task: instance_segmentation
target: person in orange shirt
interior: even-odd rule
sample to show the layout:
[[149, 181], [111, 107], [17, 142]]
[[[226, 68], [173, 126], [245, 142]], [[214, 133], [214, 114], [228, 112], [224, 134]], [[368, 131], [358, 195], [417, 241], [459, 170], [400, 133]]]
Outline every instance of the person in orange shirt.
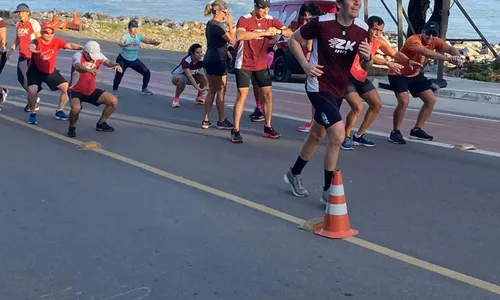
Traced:
[[[431, 114], [435, 105], [436, 99], [432, 89], [430, 80], [419, 70], [405, 66], [399, 74], [390, 69], [388, 77], [391, 88], [396, 95], [398, 102], [393, 115], [393, 129], [390, 134], [389, 141], [396, 144], [405, 144], [406, 142], [400, 131], [400, 127], [407, 107], [409, 102], [409, 91], [415, 99], [418, 97], [423, 101], [423, 105], [420, 110], [415, 126], [410, 132], [410, 138], [429, 141], [434, 138], [424, 131], [422, 127]], [[401, 51], [412, 60], [418, 62], [424, 66], [428, 63], [430, 59], [445, 61], [461, 66], [463, 62], [458, 50], [448, 44], [439, 37], [439, 25], [435, 22], [430, 21], [425, 24], [422, 33], [413, 35], [407, 39]], [[440, 53], [446, 53], [451, 55], [449, 56]]]
[[[348, 103], [351, 109], [346, 117], [345, 128], [345, 138], [341, 148], [344, 150], [353, 150], [355, 145], [359, 145], [369, 147], [373, 147], [377, 145], [365, 136], [365, 132], [377, 117], [382, 106], [382, 102], [378, 93], [375, 87], [368, 78], [368, 72], [360, 66], [359, 59], [359, 55], [357, 55], [350, 71], [349, 81], [345, 95], [345, 99]], [[382, 18], [375, 16], [371, 16], [367, 21], [369, 28], [369, 34], [371, 49], [371, 53], [374, 59], [374, 64], [385, 65], [395, 73], [399, 73], [401, 69], [405, 67], [401, 64], [405, 64], [412, 68], [422, 68], [422, 65], [409, 59], [406, 55], [392, 48], [386, 40], [381, 38], [385, 24]], [[369, 107], [366, 113], [363, 121], [356, 134], [350, 137], [352, 129], [362, 111], [363, 107], [362, 99], [368, 103]], [[388, 61], [382, 58], [375, 56], [378, 50], [400, 62], [400, 63]]]

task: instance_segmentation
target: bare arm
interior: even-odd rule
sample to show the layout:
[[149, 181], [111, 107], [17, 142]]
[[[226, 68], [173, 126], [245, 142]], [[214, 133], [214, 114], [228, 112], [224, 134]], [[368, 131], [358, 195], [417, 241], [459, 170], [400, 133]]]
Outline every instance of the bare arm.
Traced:
[[446, 44], [446, 47], [443, 48], [444, 52], [454, 56], [459, 56], [460, 54], [460, 52], [454, 47], [450, 45]]
[[194, 88], [195, 87], [199, 92], [203, 91], [203, 89], [201, 89], [196, 81], [193, 76], [189, 68], [185, 68], [184, 70], [183, 68], [184, 73], [188, 80]]
[[70, 50], [83, 50], [84, 48], [84, 46], [78, 44], [72, 43], [66, 43], [63, 48], [63, 49]]
[[120, 38], [118, 45], [120, 47], [126, 47], [130, 45], [131, 44], [126, 44], [124, 38], [122, 38], [124, 37]]
[[143, 37], [142, 42], [147, 44], [154, 45], [156, 46], [160, 44], [160, 42], [155, 40], [151, 38], [145, 37]]
[[[246, 31], [246, 29], [239, 27], [241, 28], [237, 28], [236, 34], [237, 40], [251, 40], [260, 37], [275, 35], [275, 33], [270, 30], [271, 28], [265, 31], [259, 32], [250, 32]], [[273, 28], [274, 30], [276, 29], [274, 28]]]
[[449, 57], [445, 55], [432, 50], [430, 50], [422, 46], [414, 46], [412, 50], [426, 57], [431, 59], [445, 61], [449, 61]]
[[303, 52], [303, 50], [302, 45], [308, 42], [301, 36], [300, 31], [301, 30], [296, 30], [291, 36], [288, 42], [289, 49], [296, 58], [297, 60], [304, 70], [306, 70], [306, 65], [307, 67], [308, 62]]
[[279, 29], [281, 31], [278, 33], [288, 38], [293, 34], [293, 31], [287, 27], [285, 26], [283, 26], [283, 27]]
[[96, 70], [88, 68], [79, 63], [77, 63], [73, 65], [76, 71], [80, 73], [95, 73], [93, 74], [97, 73], [95, 72]]
[[7, 45], [7, 31], [6, 27], [2, 27], [4, 28], [0, 28], [0, 51], [3, 52]]

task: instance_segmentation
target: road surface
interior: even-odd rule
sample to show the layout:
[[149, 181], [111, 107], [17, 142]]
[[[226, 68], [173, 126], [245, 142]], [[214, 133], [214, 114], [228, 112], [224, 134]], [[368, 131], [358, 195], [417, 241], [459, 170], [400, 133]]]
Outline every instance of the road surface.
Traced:
[[[335, 241], [322, 238], [297, 228], [302, 221], [323, 216], [324, 208], [318, 201], [322, 182], [322, 148], [304, 170], [304, 183], [311, 195], [306, 198], [294, 198], [283, 182], [283, 175], [295, 160], [305, 135], [297, 131], [299, 112], [307, 114], [308, 106], [288, 112], [291, 118], [274, 117], [274, 125], [283, 135], [278, 141], [261, 138], [263, 123], [250, 123], [246, 113], [241, 130], [245, 141], [242, 145], [230, 144], [228, 131], [200, 129], [202, 108], [185, 99], [180, 109], [170, 108], [172, 87], [157, 73], [153, 74], [151, 89], [161, 93], [148, 97], [139, 94], [137, 77], [128, 70], [120, 90], [119, 110], [108, 122], [117, 130], [113, 133], [96, 132], [94, 127], [101, 110], [85, 104], [77, 129], [77, 139], [66, 138], [67, 122], [53, 120], [58, 94], [43, 90], [37, 127], [26, 124], [28, 114], [23, 111], [25, 96], [15, 80], [15, 69], [10, 63], [2, 75], [2, 83], [11, 88], [11, 96], [0, 112], [0, 173], [2, 180], [0, 195], [0, 233], [4, 242], [0, 248], [0, 294], [2, 299], [386, 299], [500, 299], [499, 251], [500, 247], [499, 158], [493, 154], [498, 143], [489, 144], [485, 135], [478, 137], [486, 154], [455, 151], [439, 144], [409, 143], [403, 146], [389, 144], [385, 136], [372, 136], [378, 145], [374, 149], [358, 148], [351, 152], [341, 152], [339, 167], [342, 171], [351, 224], [360, 234], [354, 239]], [[453, 143], [462, 136], [460, 130], [494, 130], [499, 123], [443, 114], [435, 123], [455, 120], [442, 135], [443, 143]], [[283, 114], [295, 107], [300, 95], [283, 89], [276, 93], [276, 110]], [[91, 141], [100, 142], [101, 148], [80, 151], [78, 144]], [[69, 67], [68, 52], [57, 61], [64, 74]], [[110, 71], [104, 71], [99, 86], [109, 89]], [[187, 90], [185, 98], [194, 97], [194, 92]]]

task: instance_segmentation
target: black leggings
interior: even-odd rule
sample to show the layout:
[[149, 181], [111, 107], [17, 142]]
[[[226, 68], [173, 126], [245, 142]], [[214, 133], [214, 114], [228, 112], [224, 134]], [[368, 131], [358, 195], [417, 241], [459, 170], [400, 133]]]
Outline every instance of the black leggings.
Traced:
[[117, 58], [116, 62], [122, 67], [123, 71], [122, 73], [116, 71], [113, 83], [113, 90], [118, 90], [118, 87], [127, 68], [131, 68], [135, 71], [143, 75], [143, 80], [142, 89], [146, 89], [150, 80], [151, 74], [149, 69], [138, 59], [133, 61], [129, 61], [125, 59], [119, 54]]

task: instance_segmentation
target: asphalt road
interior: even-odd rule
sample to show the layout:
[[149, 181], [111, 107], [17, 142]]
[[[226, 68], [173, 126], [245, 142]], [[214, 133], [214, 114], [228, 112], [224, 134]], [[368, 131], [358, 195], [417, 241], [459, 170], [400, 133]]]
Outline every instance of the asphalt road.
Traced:
[[[282, 139], [270, 140], [260, 137], [263, 123], [251, 123], [246, 115], [241, 129], [246, 142], [238, 146], [229, 143], [229, 131], [199, 129], [203, 108], [184, 101], [180, 110], [169, 108], [171, 97], [163, 95], [140, 96], [133, 74], [121, 85], [119, 110], [108, 122], [117, 129], [114, 133], [95, 132], [94, 127], [100, 110], [86, 104], [77, 128], [77, 141], [66, 140], [67, 123], [53, 119], [57, 93], [43, 92], [37, 126], [27, 126], [24, 112], [25, 98], [15, 79], [15, 69], [9, 64], [2, 75], [2, 83], [11, 88], [11, 96], [0, 112], [0, 234], [4, 241], [0, 250], [0, 299], [343, 299], [500, 299], [499, 252], [500, 248], [499, 159], [494, 156], [463, 152], [421, 143], [409, 143], [403, 147], [390, 144], [385, 137], [373, 136], [378, 146], [372, 149], [358, 148], [352, 152], [342, 152], [339, 164], [343, 174], [351, 225], [360, 231], [358, 238], [424, 261], [410, 264], [385, 250], [376, 252], [372, 247], [358, 246], [356, 242], [328, 240], [298, 229], [296, 224], [269, 212], [273, 209], [304, 220], [323, 216], [323, 207], [318, 201], [322, 180], [322, 147], [304, 171], [304, 183], [312, 195], [302, 199], [293, 197], [283, 182], [283, 175], [295, 159], [305, 134], [295, 131], [300, 122], [276, 117], [273, 123], [283, 135]], [[81, 151], [75, 146], [80, 142], [97, 141], [103, 146], [99, 151]], [[469, 276], [460, 281], [452, 274], [426, 266], [425, 261]], [[270, 209], [251, 209], [246, 202], [229, 201], [239, 197]], [[100, 87], [110, 88], [105, 79]], [[111, 72], [104, 71], [103, 77], [112, 76]]]

